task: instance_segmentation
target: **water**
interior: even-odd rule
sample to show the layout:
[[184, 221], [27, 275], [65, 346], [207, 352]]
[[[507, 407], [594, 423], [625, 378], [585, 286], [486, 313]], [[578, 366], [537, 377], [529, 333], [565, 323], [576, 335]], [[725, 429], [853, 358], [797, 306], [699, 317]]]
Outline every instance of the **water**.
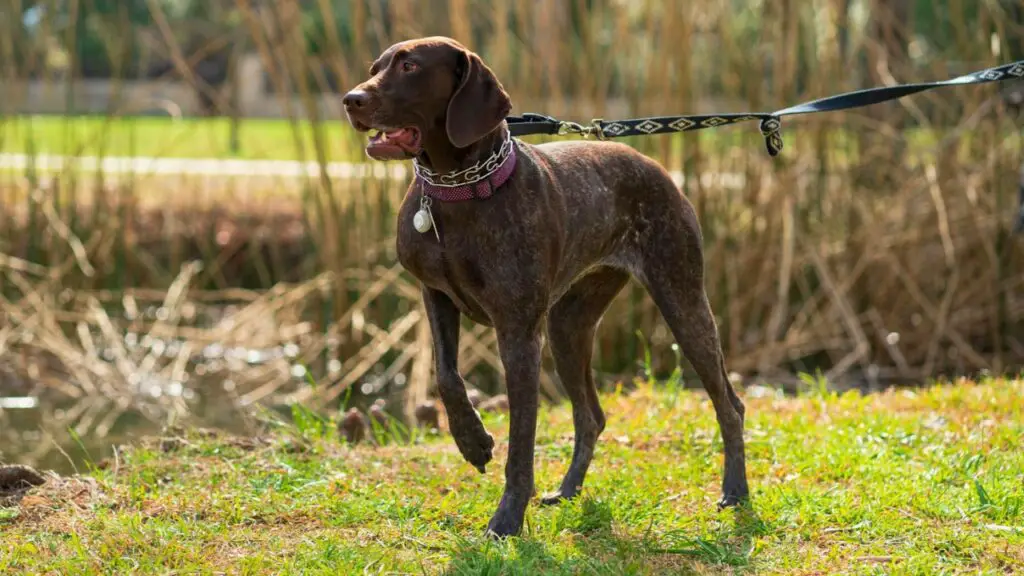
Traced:
[[[231, 388], [230, 379], [191, 378], [188, 388], [174, 382], [158, 384], [153, 381], [146, 382], [146, 393], [152, 397], [132, 400], [94, 396], [69, 398], [55, 391], [42, 389], [34, 396], [0, 396], [0, 463], [24, 464], [65, 474], [84, 471], [90, 466], [112, 456], [116, 446], [134, 442], [142, 437], [161, 435], [169, 425], [178, 425], [211, 428], [242, 436], [261, 433], [260, 407], [242, 403]], [[394, 408], [401, 405], [399, 391], [388, 387], [372, 395], [354, 394], [349, 403], [365, 410], [375, 397], [384, 397], [394, 418], [403, 418]], [[264, 407], [287, 421], [288, 405], [267, 403]]]
[[[146, 435], [160, 435], [170, 424], [214, 428], [234, 434], [251, 435], [261, 431], [260, 413], [268, 409], [287, 420], [290, 402], [299, 401], [328, 413], [337, 410], [344, 403], [365, 408], [377, 398], [385, 398], [390, 412], [400, 419], [400, 399], [406, 387], [405, 374], [387, 374], [388, 353], [355, 381], [348, 393], [337, 393], [329, 403], [321, 400], [322, 389], [339, 378], [342, 367], [338, 339], [307, 333], [266, 346], [244, 346], [160, 336], [129, 330], [119, 332], [97, 323], [88, 327], [80, 323], [76, 339], [61, 340], [48, 332], [23, 334], [0, 358], [0, 462], [30, 465], [67, 474], [82, 470], [113, 455], [116, 445], [130, 443]], [[214, 315], [192, 314], [188, 327], [213, 326], [234, 314], [241, 319], [240, 310], [214, 309]], [[155, 306], [118, 314], [130, 323], [138, 315], [162, 318], [179, 313]], [[257, 329], [245, 334], [253, 343], [261, 340]], [[71, 345], [84, 342], [77, 350]]]

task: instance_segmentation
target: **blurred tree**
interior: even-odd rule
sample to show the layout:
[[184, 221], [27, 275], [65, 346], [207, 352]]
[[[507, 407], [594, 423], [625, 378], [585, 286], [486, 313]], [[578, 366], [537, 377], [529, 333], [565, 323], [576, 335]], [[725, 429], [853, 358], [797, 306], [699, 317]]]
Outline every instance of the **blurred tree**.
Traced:
[[[38, 0], [0, 1], [0, 11], [20, 10], [21, 18], [2, 17], [4, 33], [24, 41], [15, 42], [20, 72], [29, 73], [28, 61], [41, 68], [47, 60], [45, 54], [59, 47], [71, 55], [72, 72], [84, 77], [151, 76], [167, 72], [171, 67], [167, 56], [147, 63], [153, 51], [140, 36], [159, 38], [150, 9], [156, 7], [167, 20], [184, 55], [203, 53], [192, 63], [195, 74], [213, 86], [225, 82], [232, 45], [251, 32], [240, 22], [236, 0], [86, 0], [57, 2]], [[878, 84], [877, 64], [883, 63], [897, 80], [912, 75], [909, 67], [956, 55], [976, 54], [978, 25], [983, 3], [960, 0], [838, 0], [833, 4], [839, 26], [839, 61], [861, 58], [862, 84]], [[413, 35], [442, 32], [451, 27], [450, 0], [297, 0], [306, 47], [314, 62], [326, 68], [329, 88], [335, 90], [344, 71], [361, 69], [370, 54], [377, 53], [392, 41]], [[572, 91], [581, 81], [582, 70], [601, 70], [608, 78], [609, 94], [620, 93], [628, 86], [644, 85], [644, 68], [623, 55], [643, 53], [605, 42], [621, 24], [638, 33], [632, 38], [638, 48], [650, 40], [645, 38], [646, 22], [668, 17], [673, 4], [648, 1], [600, 0], [564, 0], [558, 7], [566, 12], [563, 39], [568, 53], [559, 55], [560, 60], [579, 63], [557, 78], [564, 92]], [[504, 22], [509, 27], [513, 53], [540, 59], [535, 42], [548, 39], [518, 37], [536, 30], [527, 2], [511, 1], [501, 3], [509, 13], [500, 18], [494, 14], [498, 4], [485, 0], [464, 0], [472, 44], [482, 51], [493, 49], [494, 22]], [[815, 21], [821, 2], [794, 3], [792, 17], [799, 20], [798, 65], [789, 81], [798, 93], [805, 87], [821, 40]], [[731, 35], [738, 46], [764, 46], [764, 10], [775, 10], [769, 0], [733, 0], [715, 10], [730, 10]], [[1024, 53], [1024, 39], [1019, 26], [1007, 26], [1004, 41], [1007, 58]], [[1020, 21], [1021, 0], [991, 0], [1009, 15], [1008, 22]], [[850, 53], [858, 44], [860, 20], [864, 20], [864, 32], [869, 39], [867, 50]], [[243, 4], [263, 11], [278, 5], [271, 0], [249, 0]], [[773, 65], [783, 54], [765, 53], [767, 74], [776, 75]], [[764, 79], [748, 78], [742, 82], [763, 83]]]
[[[308, 52], [312, 55], [327, 56], [339, 49], [346, 51], [353, 45], [352, 20], [352, 0], [315, 0], [309, 5], [303, 6], [303, 21], [302, 26], [306, 39]], [[338, 46], [332, 46], [332, 36], [337, 38]]]
[[[19, 3], [9, 2], [0, 10], [0, 20], [13, 28], [8, 33], [21, 40], [14, 43], [18, 51], [19, 76], [35, 76], [47, 72], [46, 65], [50, 60], [49, 53], [58, 48], [66, 52], [71, 58], [71, 71], [79, 75], [109, 77], [115, 69], [125, 69], [133, 54], [131, 34], [111, 34], [106, 25], [115, 22], [122, 27], [118, 31], [131, 30], [133, 26], [148, 24], [148, 11], [143, 0], [92, 0], [75, 6], [70, 2], [53, 3], [40, 0], [23, 0]], [[20, 9], [17, 18], [7, 18], [3, 11]], [[121, 43], [112, 51], [110, 46], [111, 41]]]
[[77, 75], [92, 78], [119, 76], [134, 76], [140, 72], [141, 52], [138, 48], [138, 37], [134, 32], [140, 28], [151, 25], [152, 21], [145, 0], [92, 0], [79, 3], [77, 13], [71, 14], [74, 2], [55, 4], [70, 13], [55, 14], [50, 22], [58, 36], [73, 56], [74, 63], [71, 70]]

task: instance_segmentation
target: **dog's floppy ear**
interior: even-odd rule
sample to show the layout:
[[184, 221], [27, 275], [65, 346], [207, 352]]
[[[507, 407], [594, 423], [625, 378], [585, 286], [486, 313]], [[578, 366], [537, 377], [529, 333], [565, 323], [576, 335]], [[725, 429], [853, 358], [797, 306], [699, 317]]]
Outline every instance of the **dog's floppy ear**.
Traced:
[[457, 148], [464, 148], [479, 140], [499, 126], [511, 110], [511, 99], [491, 70], [487, 67], [479, 56], [463, 49], [459, 55], [462, 74], [447, 107], [446, 130], [450, 142]]

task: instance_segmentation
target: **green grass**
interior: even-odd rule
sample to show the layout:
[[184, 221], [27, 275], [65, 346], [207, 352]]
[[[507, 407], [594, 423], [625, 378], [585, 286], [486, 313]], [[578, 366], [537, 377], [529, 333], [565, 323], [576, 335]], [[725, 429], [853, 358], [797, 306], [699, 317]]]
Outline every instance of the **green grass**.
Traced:
[[[245, 119], [240, 122], [238, 151], [232, 151], [230, 144], [230, 121], [225, 118], [202, 118], [136, 117], [110, 118], [91, 116], [72, 117], [54, 116], [12, 116], [0, 119], [0, 152], [81, 156], [126, 156], [192, 158], [235, 158], [257, 160], [316, 160], [312, 123], [304, 120], [297, 123], [299, 137], [296, 141], [295, 130], [287, 121], [278, 119]], [[336, 161], [362, 158], [362, 148], [353, 138], [354, 132], [344, 122], [334, 121], [320, 124], [328, 160]]]
[[[750, 508], [717, 512], [714, 505], [720, 479], [721, 448], [710, 404], [695, 392], [655, 391], [649, 386], [603, 397], [609, 417], [582, 499], [556, 508], [529, 507], [525, 535], [497, 543], [480, 536], [501, 492], [507, 417], [499, 415], [485, 421], [499, 441], [495, 461], [482, 476], [461, 459], [449, 438], [423, 438], [410, 445], [354, 448], [292, 428], [274, 433], [271, 445], [245, 449], [226, 438], [189, 435], [190, 445], [168, 452], [144, 444], [122, 453], [117, 462], [92, 474], [96, 484], [70, 478], [27, 495], [19, 507], [0, 510], [0, 573], [121, 573], [354, 574], [358, 573], [541, 574], [699, 574], [724, 573], [805, 574], [1007, 574], [1024, 567], [1024, 381], [999, 380], [869, 396], [820, 394], [797, 398], [748, 398], [748, 465], [753, 494]], [[537, 479], [540, 492], [555, 487], [570, 455], [571, 417], [566, 405], [543, 410], [538, 436]]]
[[[79, 156], [123, 156], [268, 160], [316, 160], [313, 123], [305, 120], [297, 122], [298, 138], [292, 125], [282, 119], [243, 119], [240, 124], [239, 149], [232, 150], [230, 144], [230, 122], [225, 118], [118, 117], [8, 116], [0, 118], [0, 153], [45, 154]], [[763, 148], [756, 121], [735, 126], [670, 136], [669, 163], [675, 166], [684, 146], [694, 144], [699, 139], [707, 155], [721, 156], [738, 147], [756, 154], [763, 153]], [[355, 133], [343, 118], [335, 117], [319, 125], [327, 161], [364, 161], [363, 136]], [[787, 148], [813, 149], [817, 141], [807, 123], [794, 119], [784, 127]], [[936, 136], [929, 130], [908, 130], [907, 138], [916, 148], [925, 150], [934, 145]], [[653, 154], [661, 149], [661, 137], [651, 138], [634, 137], [622, 140]], [[836, 128], [832, 146], [844, 146], [850, 142], [852, 136]], [[530, 142], [542, 142], [552, 137], [529, 136]]]
[[[75, 156], [123, 156], [273, 160], [316, 160], [312, 124], [304, 120], [299, 122], [300, 142], [304, 153], [300, 153], [293, 127], [284, 119], [243, 119], [240, 124], [240, 147], [235, 151], [230, 150], [230, 120], [223, 118], [188, 118], [177, 120], [166, 117], [140, 117], [110, 118], [91, 116], [72, 117], [52, 116], [14, 116], [0, 120], [0, 151], [8, 153], [68, 155]], [[355, 133], [343, 119], [337, 118], [321, 124], [328, 161], [364, 161], [363, 137]], [[702, 132], [702, 137], [712, 145], [723, 147], [749, 145], [751, 135], [757, 136], [755, 122], [746, 126]], [[682, 139], [678, 137], [672, 139], [676, 151], [682, 144]], [[531, 140], [542, 141], [549, 138], [533, 136]], [[645, 144], [651, 144], [653, 139], [646, 139]], [[696, 134], [688, 134], [692, 142]]]

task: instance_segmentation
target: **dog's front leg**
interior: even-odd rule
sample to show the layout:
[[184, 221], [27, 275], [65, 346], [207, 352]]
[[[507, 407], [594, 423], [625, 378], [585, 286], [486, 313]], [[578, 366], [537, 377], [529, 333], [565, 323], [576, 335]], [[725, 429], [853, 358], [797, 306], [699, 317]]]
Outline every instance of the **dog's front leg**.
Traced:
[[488, 525], [488, 534], [501, 537], [518, 534], [521, 530], [527, 506], [534, 493], [534, 456], [538, 403], [539, 374], [541, 358], [541, 343], [539, 333], [535, 330], [503, 330], [498, 328], [498, 343], [501, 357], [505, 370], [510, 413], [509, 448], [505, 471], [506, 486], [498, 508]]
[[486, 465], [492, 458], [494, 439], [485, 429], [478, 414], [469, 401], [464, 381], [458, 371], [458, 344], [460, 328], [460, 312], [448, 296], [441, 292], [426, 288], [422, 292], [431, 330], [439, 392], [447, 413], [450, 432], [465, 459], [483, 473]]

